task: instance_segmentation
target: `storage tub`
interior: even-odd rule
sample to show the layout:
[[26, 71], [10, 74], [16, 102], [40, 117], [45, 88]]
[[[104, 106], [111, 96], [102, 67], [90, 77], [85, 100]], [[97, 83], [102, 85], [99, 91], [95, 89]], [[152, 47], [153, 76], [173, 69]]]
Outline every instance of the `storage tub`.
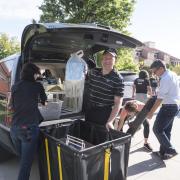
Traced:
[[45, 106], [39, 106], [39, 110], [45, 121], [46, 120], [52, 120], [59, 119], [61, 114], [62, 105], [63, 101], [60, 101], [60, 100], [56, 102], [47, 102], [49, 103]]

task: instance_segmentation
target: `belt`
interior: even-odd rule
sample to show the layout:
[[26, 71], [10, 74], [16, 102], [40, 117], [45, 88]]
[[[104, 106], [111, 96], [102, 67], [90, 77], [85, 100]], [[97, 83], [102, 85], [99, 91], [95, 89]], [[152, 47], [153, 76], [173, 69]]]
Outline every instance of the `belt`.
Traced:
[[90, 107], [97, 108], [110, 107], [114, 106], [112, 105], [102, 105], [104, 104], [100, 105], [102, 104], [90, 103]]
[[175, 107], [179, 105], [175, 104], [162, 104], [162, 106], [169, 107]]

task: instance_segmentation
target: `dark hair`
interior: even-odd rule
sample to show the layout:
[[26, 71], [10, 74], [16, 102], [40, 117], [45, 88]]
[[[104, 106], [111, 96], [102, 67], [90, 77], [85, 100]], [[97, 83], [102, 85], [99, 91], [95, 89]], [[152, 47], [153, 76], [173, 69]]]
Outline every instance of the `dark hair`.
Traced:
[[145, 70], [141, 70], [139, 73], [139, 78], [144, 79], [149, 78], [149, 73]]
[[45, 71], [42, 75], [46, 77], [47, 78], [53, 77], [52, 76], [52, 74], [50, 70], [49, 69], [45, 69]]
[[127, 102], [124, 107], [126, 111], [127, 110], [129, 112], [137, 112], [138, 110], [137, 111], [137, 106], [132, 100], [131, 102]]
[[40, 74], [40, 71], [39, 66], [38, 68], [35, 64], [31, 63], [26, 63], [25, 65], [24, 63], [21, 73], [21, 79], [24, 80], [31, 81], [35, 81], [34, 76], [36, 74]]
[[151, 64], [150, 69], [157, 68], [155, 69], [159, 69], [161, 67], [165, 69], [166, 69], [166, 65], [164, 64], [165, 63], [160, 60], [157, 60], [155, 61]]

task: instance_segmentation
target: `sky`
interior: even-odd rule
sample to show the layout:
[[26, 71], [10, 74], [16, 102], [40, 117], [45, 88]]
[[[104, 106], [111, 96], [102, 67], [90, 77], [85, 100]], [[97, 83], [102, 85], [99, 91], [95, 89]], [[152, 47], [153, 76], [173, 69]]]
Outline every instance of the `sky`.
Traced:
[[20, 41], [23, 30], [26, 25], [31, 24], [32, 20], [32, 19], [39, 20], [39, 15], [40, 17], [41, 12], [38, 8], [38, 6], [40, 6], [42, 4], [43, 0], [0, 0], [0, 32], [2, 33], [6, 33], [11, 37], [17, 37], [19, 41]]
[[127, 29], [132, 33], [132, 36], [143, 42], [147, 41], [151, 41], [156, 43], [156, 48], [165, 52], [175, 57], [180, 58], [180, 0], [137, 0], [137, 2], [135, 6], [135, 10], [132, 17], [131, 22], [132, 25]]
[[[137, 1], [134, 12], [133, 12], [131, 20], [131, 24], [128, 29], [133, 37], [143, 42], [150, 41], [155, 42], [156, 44], [155, 48], [163, 51], [175, 57], [180, 58], [180, 45], [179, 47], [180, 39], [180, 0], [135, 0]], [[4, 0], [0, 0], [0, 32], [7, 33], [11, 37], [17, 37], [20, 42], [22, 32], [25, 26], [31, 23], [32, 19], [39, 20], [39, 15], [40, 17], [41, 11], [37, 8], [42, 4], [43, 0], [18, 0], [14, 1]]]

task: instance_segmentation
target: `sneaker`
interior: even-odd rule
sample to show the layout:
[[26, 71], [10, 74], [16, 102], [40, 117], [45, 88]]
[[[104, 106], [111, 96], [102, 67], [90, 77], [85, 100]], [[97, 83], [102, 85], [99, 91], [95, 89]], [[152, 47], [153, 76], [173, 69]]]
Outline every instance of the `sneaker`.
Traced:
[[149, 151], [152, 152], [153, 149], [152, 148], [149, 143], [145, 144], [144, 143], [144, 148]]
[[176, 152], [172, 153], [165, 153], [162, 157], [163, 160], [167, 160], [172, 158], [177, 155], [179, 154]]

